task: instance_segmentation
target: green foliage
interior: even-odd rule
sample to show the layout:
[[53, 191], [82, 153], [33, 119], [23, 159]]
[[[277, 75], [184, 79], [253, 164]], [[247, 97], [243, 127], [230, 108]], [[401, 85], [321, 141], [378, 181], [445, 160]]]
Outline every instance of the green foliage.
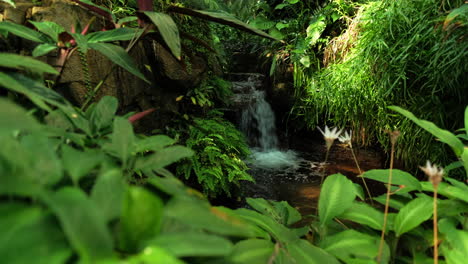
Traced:
[[187, 92], [187, 96], [191, 101], [193, 105], [199, 106], [203, 108], [210, 108], [214, 107], [216, 103], [224, 106], [229, 105], [232, 97], [233, 93], [231, 89], [231, 84], [223, 79], [218, 77], [213, 77], [204, 81], [203, 83]]
[[202, 186], [205, 193], [211, 196], [215, 196], [222, 192], [230, 195], [231, 184], [238, 185], [240, 180], [253, 180], [251, 176], [247, 173], [247, 167], [242, 160], [250, 153], [246, 142], [243, 135], [235, 128], [233, 124], [221, 118], [218, 113], [212, 112], [212, 117], [208, 119], [194, 118], [194, 124], [189, 127], [186, 145], [195, 151], [196, 154], [188, 161], [180, 164], [177, 168], [178, 175], [182, 175], [187, 179], [194, 174], [199, 182]]
[[[347, 30], [327, 47], [336, 60], [321, 70], [304, 74], [301, 66], [296, 64], [298, 74], [295, 78], [298, 102], [296, 108], [296, 114], [303, 117], [310, 127], [315, 127], [323, 118], [338, 125], [350, 127], [362, 135], [358, 140], [363, 144], [371, 144], [377, 142], [384, 146], [389, 146], [387, 134], [383, 130], [392, 130], [396, 128], [402, 132], [397, 150], [397, 157], [413, 167], [426, 159], [443, 163], [449, 159], [446, 151], [435, 144], [430, 136], [408, 120], [396, 117], [385, 107], [394, 104], [404, 107], [422, 118], [431, 118], [437, 125], [446, 129], [453, 130], [461, 126], [460, 119], [461, 110], [465, 108], [468, 98], [465, 92], [464, 77], [467, 67], [464, 58], [468, 54], [463, 37], [466, 33], [466, 22], [462, 16], [457, 16], [458, 26], [444, 27], [442, 23], [448, 14], [439, 9], [440, 3], [428, 0], [420, 1], [376, 1], [362, 6]], [[447, 6], [458, 7], [464, 3], [461, 1], [448, 1]], [[426, 153], [430, 156], [413, 155], [422, 152]]]

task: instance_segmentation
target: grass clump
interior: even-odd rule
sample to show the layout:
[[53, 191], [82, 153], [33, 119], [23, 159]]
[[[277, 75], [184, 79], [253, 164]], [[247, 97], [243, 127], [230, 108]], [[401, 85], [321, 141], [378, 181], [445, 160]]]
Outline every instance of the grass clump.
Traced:
[[295, 81], [299, 100], [295, 108], [296, 114], [304, 117], [310, 127], [314, 127], [324, 118], [339, 126], [349, 126], [360, 136], [355, 139], [364, 146], [378, 142], [387, 147], [390, 145], [384, 130], [394, 130], [396, 125], [401, 132], [400, 146], [395, 155], [409, 165], [414, 165], [422, 162], [420, 155], [413, 155], [420, 152], [430, 153], [430, 157], [423, 158], [440, 162], [448, 160], [447, 152], [433, 141], [432, 137], [409, 121], [393, 115], [386, 107], [393, 104], [401, 106], [424, 118], [434, 120], [436, 124], [449, 130], [454, 130], [462, 125], [459, 120], [463, 120], [460, 115], [468, 101], [468, 95], [465, 91], [467, 64], [465, 59], [468, 54], [466, 42], [466, 18], [457, 8], [463, 5], [463, 1], [447, 1], [442, 7], [439, 1], [419, 0], [415, 1], [374, 1], [362, 6], [348, 29], [353, 31], [353, 43], [349, 43], [350, 38], [344, 38], [345, 49], [340, 49], [336, 40], [331, 42], [339, 54], [334, 57], [334, 63], [329, 63], [331, 54], [328, 50], [328, 66], [311, 74], [301, 74]]

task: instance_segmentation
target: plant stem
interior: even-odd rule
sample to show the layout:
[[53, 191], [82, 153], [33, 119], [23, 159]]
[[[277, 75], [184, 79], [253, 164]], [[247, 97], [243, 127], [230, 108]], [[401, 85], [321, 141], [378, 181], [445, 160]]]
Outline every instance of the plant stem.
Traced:
[[392, 177], [392, 172], [394, 159], [395, 143], [392, 139], [390, 166], [388, 179], [387, 190], [386, 200], [384, 214], [384, 219], [382, 231], [381, 236], [378, 253], [377, 259], [377, 263], [379, 263], [380, 264], [384, 243], [385, 234], [387, 222], [388, 212], [389, 207], [390, 193]]
[[434, 197], [433, 202], [433, 215], [433, 230], [434, 256], [434, 264], [438, 264], [438, 255], [439, 257], [438, 250], [438, 228], [437, 221], [438, 223], [437, 206], [437, 187], [439, 186], [434, 186], [434, 190], [433, 197]]
[[[325, 155], [324, 167], [328, 159], [329, 153], [330, 148], [327, 148], [326, 157]], [[324, 180], [324, 171], [321, 176], [321, 180], [320, 185], [321, 186]]]
[[[352, 153], [354, 160], [358, 169], [359, 175], [362, 175], [362, 171], [360, 167], [356, 156], [352, 147], [352, 145], [350, 145], [350, 149]], [[372, 200], [372, 196], [369, 189], [367, 185], [364, 177], [361, 177], [362, 180], [368, 195], [370, 200], [371, 205], [374, 205]]]

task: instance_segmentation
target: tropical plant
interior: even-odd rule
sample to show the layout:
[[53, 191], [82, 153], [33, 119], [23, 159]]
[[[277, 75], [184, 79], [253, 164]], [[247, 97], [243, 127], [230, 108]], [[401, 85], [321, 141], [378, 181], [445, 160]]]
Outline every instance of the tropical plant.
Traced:
[[193, 123], [188, 130], [188, 137], [185, 144], [195, 151], [196, 155], [192, 156], [189, 160], [178, 165], [177, 169], [178, 175], [183, 176], [187, 179], [194, 175], [202, 186], [205, 193], [209, 196], [215, 196], [223, 192], [230, 196], [233, 185], [238, 185], [241, 180], [253, 181], [252, 177], [247, 172], [247, 167], [242, 159], [246, 158], [250, 152], [244, 137], [235, 127], [232, 123], [222, 118], [219, 112], [213, 111], [207, 116], [210, 118], [194, 118]]

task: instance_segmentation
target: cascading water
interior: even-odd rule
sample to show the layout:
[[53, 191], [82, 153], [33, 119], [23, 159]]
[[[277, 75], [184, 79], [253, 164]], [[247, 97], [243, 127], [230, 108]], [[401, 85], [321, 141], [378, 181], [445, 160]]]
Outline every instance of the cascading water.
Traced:
[[234, 82], [234, 91], [237, 92], [237, 101], [242, 103], [242, 111], [240, 119], [240, 129], [247, 137], [250, 143], [252, 152], [251, 161], [251, 167], [270, 169], [278, 169], [286, 167], [290, 167], [297, 168], [300, 160], [295, 152], [291, 150], [283, 151], [280, 150], [278, 137], [276, 131], [276, 122], [274, 113], [270, 105], [266, 100], [266, 92], [259, 89], [262, 83], [260, 80], [264, 75], [253, 74], [249, 74], [247, 81]]

